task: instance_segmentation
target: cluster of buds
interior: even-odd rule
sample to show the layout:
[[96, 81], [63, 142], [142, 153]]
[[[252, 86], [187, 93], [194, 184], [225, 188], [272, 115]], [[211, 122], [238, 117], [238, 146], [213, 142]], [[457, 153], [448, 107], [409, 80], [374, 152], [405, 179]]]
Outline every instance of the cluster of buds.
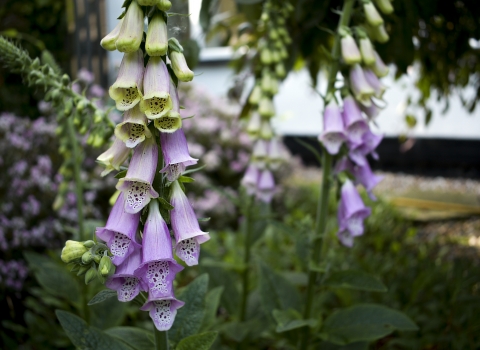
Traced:
[[282, 155], [281, 142], [274, 132], [270, 121], [275, 114], [273, 99], [278, 92], [279, 86], [286, 75], [285, 62], [288, 57], [287, 47], [291, 44], [291, 39], [286, 26], [286, 19], [293, 10], [293, 6], [289, 3], [281, 5], [272, 0], [265, 2], [259, 25], [262, 37], [258, 42], [258, 53], [257, 58], [259, 62], [254, 86], [247, 101], [252, 107], [252, 111], [247, 124], [247, 132], [254, 141], [253, 151], [250, 163], [242, 180], [242, 184], [249, 195], [254, 195], [260, 200], [267, 203], [271, 201], [275, 192], [275, 181], [271, 170], [277, 170], [282, 161]]
[[[117, 79], [109, 90], [110, 97], [115, 101], [117, 109], [123, 112], [123, 121], [115, 126], [115, 139], [111, 147], [96, 159], [105, 166], [102, 177], [117, 169], [118, 180], [116, 200], [105, 226], [97, 228], [95, 233], [105, 250], [105, 255], [117, 269], [106, 278], [106, 286], [117, 291], [118, 299], [123, 302], [132, 301], [139, 293], [148, 292], [148, 297], [141, 309], [149, 313], [157, 329], [163, 331], [168, 330], [173, 324], [177, 309], [184, 304], [174, 297], [174, 276], [184, 268], [174, 258], [174, 250], [177, 257], [189, 266], [198, 264], [200, 245], [210, 239], [209, 234], [201, 231], [193, 209], [185, 194], [184, 182], [190, 182], [194, 180], [182, 175], [187, 166], [195, 165], [198, 161], [190, 156], [180, 114], [180, 105], [176, 82], [193, 80], [193, 73], [187, 66], [181, 45], [173, 38], [168, 39], [166, 23], [168, 17], [165, 11], [171, 4], [166, 0], [134, 0], [125, 2], [126, 9], [116, 28], [102, 40], [101, 45], [108, 50], [116, 49], [124, 53]], [[149, 21], [145, 42], [145, 53], [141, 46], [144, 35], [144, 19], [147, 13]], [[133, 151], [127, 170], [121, 167]], [[170, 227], [174, 236], [173, 247]]]
[[[332, 94], [326, 97], [326, 105], [323, 117], [324, 129], [319, 138], [328, 153], [336, 156], [337, 162], [335, 168], [335, 172], [339, 179], [344, 179], [341, 191], [338, 213], [339, 230], [336, 234], [343, 245], [351, 247], [355, 237], [362, 235], [364, 231], [363, 220], [370, 215], [370, 209], [365, 206], [354, 184], [361, 184], [367, 191], [371, 199], [376, 200], [371, 190], [382, 180], [382, 176], [377, 176], [373, 173], [366, 157], [370, 155], [375, 159], [379, 159], [375, 150], [382, 140], [382, 136], [374, 134], [370, 129], [369, 122], [379, 115], [380, 109], [375, 101], [382, 100], [386, 88], [379, 79], [388, 74], [389, 70], [375, 50], [370, 38], [380, 42], [388, 41], [388, 36], [383, 25], [383, 20], [373, 3], [369, 0], [362, 0], [366, 24], [362, 27], [370, 29], [366, 31], [360, 27], [355, 28], [356, 40], [350, 28], [341, 27], [338, 34], [341, 38], [341, 49], [342, 61], [347, 66], [348, 75], [343, 93], [343, 109], [339, 106]], [[376, 0], [377, 5], [383, 13], [391, 13], [393, 9], [389, 0]], [[377, 33], [384, 33], [373, 35], [371, 28], [376, 28]]]

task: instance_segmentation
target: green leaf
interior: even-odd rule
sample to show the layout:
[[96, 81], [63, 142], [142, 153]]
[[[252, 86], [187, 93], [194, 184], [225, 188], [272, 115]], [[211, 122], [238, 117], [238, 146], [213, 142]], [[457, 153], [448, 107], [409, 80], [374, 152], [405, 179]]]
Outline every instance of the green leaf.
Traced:
[[211, 290], [206, 294], [205, 303], [205, 313], [201, 328], [201, 330], [208, 330], [215, 322], [216, 316], [218, 309], [221, 297], [224, 290], [224, 286], [219, 286]]
[[267, 265], [260, 261], [260, 282], [259, 280], [260, 295], [265, 312], [273, 320], [272, 314], [273, 310], [278, 309], [282, 310], [291, 309], [299, 310], [301, 305], [300, 301], [300, 297], [296, 288], [292, 285], [283, 277], [271, 270]]
[[154, 344], [150, 337], [150, 332], [140, 328], [132, 327], [117, 327], [111, 328], [104, 332], [120, 340], [135, 349], [142, 350], [154, 350]]
[[162, 197], [159, 197], [158, 200], [161, 207], [162, 208], [169, 211], [175, 208], [166, 200]]
[[314, 319], [309, 319], [303, 320], [301, 314], [297, 311], [292, 309], [284, 310], [279, 310], [275, 309], [272, 313], [274, 318], [277, 323], [276, 332], [280, 333], [288, 331], [306, 326], [313, 327], [317, 326], [318, 321]]
[[185, 176], [184, 177], [183, 175], [179, 177], [178, 180], [179, 181], [183, 183], [191, 183], [195, 181], [193, 178]]
[[204, 33], [207, 33], [210, 25], [212, 15], [211, 10], [212, 4], [212, 0], [202, 0], [202, 2], [199, 17], [199, 21], [201, 26]]
[[206, 217], [204, 218], [197, 218], [197, 221], [202, 222], [207, 222], [211, 220], [211, 217]]
[[119, 172], [113, 177], [117, 179], [124, 178], [126, 176], [127, 170], [123, 170]]
[[206, 164], [203, 165], [196, 168], [192, 168], [187, 170], [183, 172], [183, 176], [184, 175], [191, 173], [196, 172], [200, 170], [201, 170], [206, 167]]
[[209, 279], [207, 274], [202, 274], [189, 284], [178, 297], [181, 300], [185, 302], [185, 305], [179, 309], [174, 323], [169, 333], [169, 339], [173, 342], [178, 344], [181, 340], [197, 333], [200, 328], [205, 315], [205, 298], [207, 291], [208, 283]]
[[90, 321], [90, 325], [99, 328], [103, 330], [118, 326], [120, 326], [125, 318], [128, 305], [127, 303], [119, 302], [117, 298], [107, 298], [104, 302], [95, 304], [90, 306], [90, 310], [91, 316]]
[[316, 158], [320, 165], [322, 163], [321, 158], [321, 156], [318, 150], [312, 145], [298, 138], [295, 138], [296, 143], [297, 142], [310, 151]]
[[387, 288], [384, 284], [375, 277], [363, 271], [359, 270], [346, 270], [332, 273], [325, 281], [325, 285], [332, 287], [339, 288], [343, 288], [359, 290], [367, 291], [386, 292]]
[[401, 312], [380, 305], [372, 304], [359, 304], [339, 311], [331, 315], [326, 319], [322, 330], [321, 337], [326, 340], [336, 344], [343, 345], [359, 341], [373, 341], [382, 338], [396, 330], [403, 331], [414, 331], [418, 329], [415, 323], [406, 315]]
[[60, 310], [56, 310], [56, 315], [67, 335], [72, 342], [77, 348], [87, 350], [87, 349], [96, 350], [131, 350], [131, 347], [113, 337], [98, 329], [89, 326], [84, 320], [77, 316], [68, 312]]
[[108, 289], [104, 289], [95, 295], [88, 303], [89, 306], [92, 305], [99, 303], [101, 303], [108, 299], [117, 295], [117, 292], [113, 290]]
[[206, 333], [196, 334], [188, 337], [180, 341], [175, 349], [178, 350], [206, 350], [210, 349], [216, 338], [218, 333], [216, 332], [208, 332]]

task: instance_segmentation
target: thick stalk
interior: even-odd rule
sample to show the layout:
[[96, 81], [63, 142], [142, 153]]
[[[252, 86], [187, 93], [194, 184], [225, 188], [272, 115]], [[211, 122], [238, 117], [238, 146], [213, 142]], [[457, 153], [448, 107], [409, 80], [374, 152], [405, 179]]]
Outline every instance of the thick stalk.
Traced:
[[88, 239], [84, 236], [83, 198], [83, 184], [81, 178], [81, 171], [79, 162], [80, 156], [78, 145], [78, 140], [75, 131], [72, 118], [68, 118], [67, 122], [68, 132], [70, 137], [72, 154], [75, 186], [76, 201], [78, 221], [78, 240], [84, 240]]
[[158, 350], [167, 350], [169, 349], [168, 338], [168, 332], [166, 331], [160, 331], [155, 328], [154, 326], [155, 349]]
[[251, 247], [251, 208], [252, 201], [250, 197], [246, 197], [248, 198], [247, 202], [245, 206], [244, 229], [244, 254], [242, 278], [242, 293], [240, 309], [240, 320], [241, 322], [245, 321], [246, 317], [247, 301], [248, 297], [249, 283], [249, 271]]
[[[311, 255], [311, 263], [318, 264], [321, 259], [326, 228], [329, 195], [331, 186], [330, 178], [332, 165], [332, 157], [323, 147], [322, 158], [322, 181], [320, 195], [317, 208], [315, 231], [315, 237]], [[326, 96], [335, 91], [335, 83], [337, 74], [339, 69], [340, 49], [340, 38], [337, 33], [332, 51], [333, 62], [329, 72], [327, 90]], [[308, 282], [304, 313], [303, 314], [304, 319], [310, 318], [312, 309], [316, 283], [319, 273], [310, 269], [308, 278]], [[345, 0], [342, 11], [339, 23], [339, 28], [343, 26], [348, 26], [353, 10], [355, 0]], [[308, 348], [310, 333], [310, 328], [304, 327], [300, 343], [300, 349], [304, 350]]]

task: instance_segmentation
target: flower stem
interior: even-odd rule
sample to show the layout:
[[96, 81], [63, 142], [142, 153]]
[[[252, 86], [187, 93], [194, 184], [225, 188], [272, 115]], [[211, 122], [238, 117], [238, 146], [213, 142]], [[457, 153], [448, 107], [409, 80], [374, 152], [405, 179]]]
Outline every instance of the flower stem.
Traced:
[[[322, 158], [322, 181], [320, 194], [317, 209], [315, 228], [316, 235], [311, 255], [311, 263], [316, 264], [320, 262], [322, 256], [323, 244], [325, 237], [328, 209], [328, 204], [331, 182], [332, 157], [323, 147]], [[326, 97], [329, 93], [334, 93], [336, 77], [339, 69], [340, 49], [340, 38], [337, 33], [332, 51], [333, 62], [329, 73]], [[318, 277], [318, 271], [309, 270], [305, 307], [303, 315], [304, 320], [310, 318], [312, 309], [316, 282]], [[339, 23], [339, 28], [343, 26], [348, 26], [353, 10], [355, 0], [345, 0], [342, 11]], [[300, 349], [304, 350], [308, 348], [310, 335], [310, 328], [304, 327], [301, 336], [300, 345]]]
[[249, 195], [245, 206], [244, 217], [244, 257], [243, 264], [244, 269], [242, 273], [242, 292], [240, 310], [240, 322], [244, 322], [246, 318], [247, 301], [248, 297], [249, 283], [249, 269], [251, 250], [250, 252], [251, 232], [251, 209], [252, 201]]
[[155, 348], [157, 350], [167, 350], [169, 349], [168, 338], [168, 332], [166, 331], [159, 331], [155, 326], [154, 328]]
[[73, 167], [75, 186], [76, 201], [78, 221], [78, 240], [86, 240], [84, 229], [83, 204], [83, 184], [81, 178], [80, 159], [80, 155], [78, 145], [78, 141], [73, 122], [72, 118], [68, 118], [67, 123], [68, 131], [70, 138], [71, 142], [71, 146], [73, 161]]

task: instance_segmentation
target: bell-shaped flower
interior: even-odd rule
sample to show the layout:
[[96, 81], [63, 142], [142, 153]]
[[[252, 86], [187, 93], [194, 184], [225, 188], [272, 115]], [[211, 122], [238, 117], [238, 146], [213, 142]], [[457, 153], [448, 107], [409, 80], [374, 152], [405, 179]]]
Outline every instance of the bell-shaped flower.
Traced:
[[127, 302], [133, 300], [138, 295], [141, 290], [146, 290], [141, 288], [140, 281], [134, 274], [135, 270], [140, 266], [142, 257], [141, 254], [141, 249], [135, 249], [125, 260], [124, 262], [117, 267], [114, 275], [107, 279], [106, 284], [107, 287], [117, 292], [118, 301]]
[[346, 33], [341, 39], [341, 49], [342, 57], [344, 61], [347, 65], [351, 65], [356, 64], [361, 62], [362, 58], [358, 47], [354, 38], [350, 34]]
[[252, 153], [252, 163], [253, 163], [260, 169], [261, 169], [265, 168], [268, 155], [268, 145], [267, 141], [259, 139], [255, 142]]
[[360, 109], [358, 105], [352, 96], [347, 96], [344, 100], [344, 109], [342, 114], [345, 127], [348, 139], [354, 145], [362, 143], [362, 137], [365, 132], [369, 129], [368, 125], [366, 121], [363, 117]]
[[200, 230], [199, 224], [193, 209], [181, 187], [177, 180], [172, 185], [172, 189], [170, 203], [174, 208], [171, 211], [171, 224], [174, 232], [176, 244], [175, 247], [176, 255], [188, 265], [188, 266], [197, 265], [200, 252], [200, 245], [210, 239], [209, 234]]
[[382, 181], [384, 177], [375, 175], [372, 171], [367, 161], [366, 164], [361, 166], [356, 164], [353, 168], [353, 175], [355, 176], [356, 182], [362, 184], [367, 191], [368, 195], [372, 200], [376, 200], [376, 198], [372, 192], [373, 188], [380, 182]]
[[254, 195], [257, 191], [257, 186], [260, 174], [260, 171], [258, 167], [254, 164], [249, 164], [247, 168], [241, 181], [241, 184], [245, 189], [248, 195]]
[[380, 143], [384, 136], [374, 134], [369, 129], [362, 135], [362, 143], [354, 145], [350, 145], [349, 156], [357, 165], [363, 166], [367, 163], [366, 156], [370, 153], [377, 160], [378, 156], [374, 151]]
[[105, 227], [97, 228], [96, 231], [96, 236], [100, 239], [106, 242], [113, 256], [112, 261], [117, 266], [123, 263], [128, 256], [133, 253], [135, 249], [139, 249], [141, 245], [136, 242], [136, 234], [140, 218], [140, 213], [132, 214], [125, 211], [125, 207], [126, 197], [122, 192], [118, 197], [109, 216]]
[[184, 133], [182, 129], [179, 129], [172, 133], [161, 133], [160, 138], [163, 155], [166, 166], [161, 171], [162, 173], [166, 173], [168, 181], [174, 182], [185, 170], [187, 166], [197, 164], [198, 159], [192, 158], [189, 153], [187, 141]]
[[119, 21], [113, 30], [109, 33], [101, 40], [100, 45], [106, 50], [111, 51], [115, 51], [116, 47], [115, 43], [117, 39], [120, 32], [121, 27], [123, 23], [123, 18], [119, 20]]
[[97, 157], [97, 161], [105, 166], [105, 170], [101, 174], [101, 176], [105, 176], [115, 169], [116, 171], [120, 170], [120, 166], [125, 162], [128, 157], [130, 153], [130, 149], [126, 147], [125, 143], [120, 139], [116, 138], [112, 145], [107, 150]]
[[364, 232], [363, 220], [371, 214], [370, 208], [366, 207], [353, 183], [348, 179], [343, 185], [341, 189], [341, 196], [338, 211], [338, 217], [339, 231], [337, 232], [337, 236], [344, 245], [351, 247], [353, 244], [353, 238], [362, 235]]
[[270, 122], [269, 120], [263, 120], [261, 124], [260, 135], [259, 135], [262, 139], [269, 140], [273, 137], [274, 133]]
[[379, 79], [375, 74], [374, 72], [369, 69], [365, 69], [364, 72], [365, 77], [368, 83], [375, 91], [374, 97], [381, 99], [383, 95], [386, 90], [386, 86], [382, 84], [382, 83]]
[[169, 231], [166, 223], [162, 217], [159, 210], [158, 201], [154, 200], [149, 203], [149, 213], [144, 226], [142, 242], [142, 263], [135, 272], [135, 276], [140, 279], [141, 286], [149, 292], [149, 297], [153, 299], [160, 299], [173, 296], [173, 281], [176, 274], [184, 268], [173, 259], [172, 244]]
[[145, 48], [149, 56], [163, 56], [167, 53], [168, 47], [168, 41], [167, 26], [162, 13], [156, 12], [149, 23], [146, 37]]
[[171, 66], [175, 74], [180, 81], [184, 82], [188, 82], [192, 80], [194, 76], [194, 72], [190, 70], [187, 64], [184, 54], [175, 50], [171, 50], [169, 53], [169, 57], [171, 62]]
[[382, 109], [382, 108], [377, 105], [372, 99], [371, 101], [371, 105], [368, 107], [366, 107], [362, 105], [360, 107], [363, 112], [367, 115], [370, 120], [372, 120], [376, 118], [380, 113]]
[[265, 169], [260, 172], [258, 180], [257, 187], [256, 198], [266, 203], [270, 203], [275, 193], [275, 181], [272, 173], [269, 169]]
[[247, 132], [250, 136], [255, 138], [258, 137], [261, 129], [261, 125], [262, 119], [258, 113], [257, 112], [253, 112], [249, 120], [247, 127]]
[[143, 99], [140, 103], [140, 107], [149, 119], [157, 119], [168, 113], [172, 108], [172, 100], [170, 94], [170, 78], [167, 67], [161, 57], [150, 57], [145, 70], [145, 76], [143, 81], [144, 93]]
[[370, 106], [371, 102], [370, 98], [375, 94], [375, 90], [369, 85], [365, 77], [363, 70], [359, 64], [355, 64], [350, 69], [349, 78], [350, 86], [356, 100], [363, 105]]
[[344, 171], [346, 171], [350, 173], [350, 174], [354, 174], [353, 173], [354, 164], [348, 157], [344, 156], [336, 162], [334, 169], [334, 174], [338, 174]]
[[277, 137], [273, 137], [269, 142], [268, 147], [268, 154], [267, 159], [269, 168], [273, 170], [277, 170], [280, 166], [284, 159], [282, 150], [281, 143]]
[[124, 111], [132, 108], [139, 103], [142, 98], [142, 91], [141, 91], [144, 73], [143, 52], [140, 50], [133, 52], [124, 54], [119, 70], [118, 76], [116, 81], [109, 89], [109, 96], [115, 101], [117, 110]]
[[115, 187], [125, 194], [125, 211], [128, 213], [137, 213], [149, 203], [152, 198], [158, 198], [158, 193], [152, 188], [152, 183], [155, 176], [156, 169], [158, 158], [158, 149], [153, 136], [147, 139], [135, 148], [125, 177], [120, 179]]
[[118, 51], [128, 53], [138, 51], [143, 38], [144, 20], [144, 14], [142, 8], [138, 4], [136, 0], [133, 0], [130, 4], [123, 19], [122, 25], [115, 44]]
[[138, 105], [133, 108], [129, 110], [125, 111], [123, 121], [115, 127], [115, 134], [117, 138], [123, 141], [128, 148], [133, 148], [146, 139], [153, 136], [148, 128], [148, 120], [145, 116], [140, 110]]
[[273, 103], [271, 98], [265, 95], [263, 95], [260, 100], [259, 103], [258, 112], [262, 117], [269, 118], [275, 115], [275, 111]]
[[389, 67], [385, 65], [385, 64], [381, 58], [375, 50], [374, 52], [375, 60], [374, 64], [370, 66], [370, 69], [380, 78], [387, 76], [389, 72]]
[[376, 27], [381, 25], [385, 22], [381, 16], [376, 9], [374, 4], [370, 1], [364, 1], [363, 3], [363, 7], [367, 23], [374, 27]]
[[372, 44], [370, 40], [367, 36], [365, 36], [359, 40], [360, 46], [360, 50], [362, 58], [363, 63], [368, 66], [374, 64], [376, 59], [375, 56], [375, 51]]
[[375, 2], [380, 11], [385, 14], [389, 14], [393, 13], [394, 9], [391, 3], [391, 0], [375, 0]]
[[342, 143], [347, 139], [346, 136], [345, 128], [340, 109], [336, 102], [332, 99], [325, 109], [323, 116], [324, 125], [322, 134], [318, 138], [322, 143], [328, 152], [333, 155], [338, 153]]
[[168, 331], [173, 325], [178, 308], [181, 308], [184, 304], [184, 302], [178, 300], [172, 295], [171, 297], [159, 299], [151, 298], [150, 295], [146, 303], [139, 310], [145, 311], [149, 311], [149, 314], [157, 330], [162, 331]]
[[180, 105], [178, 93], [177, 89], [174, 84], [170, 78], [170, 91], [172, 106], [168, 113], [154, 120], [154, 124], [157, 129], [162, 133], [172, 133], [181, 128], [182, 126], [182, 120], [180, 114]]

